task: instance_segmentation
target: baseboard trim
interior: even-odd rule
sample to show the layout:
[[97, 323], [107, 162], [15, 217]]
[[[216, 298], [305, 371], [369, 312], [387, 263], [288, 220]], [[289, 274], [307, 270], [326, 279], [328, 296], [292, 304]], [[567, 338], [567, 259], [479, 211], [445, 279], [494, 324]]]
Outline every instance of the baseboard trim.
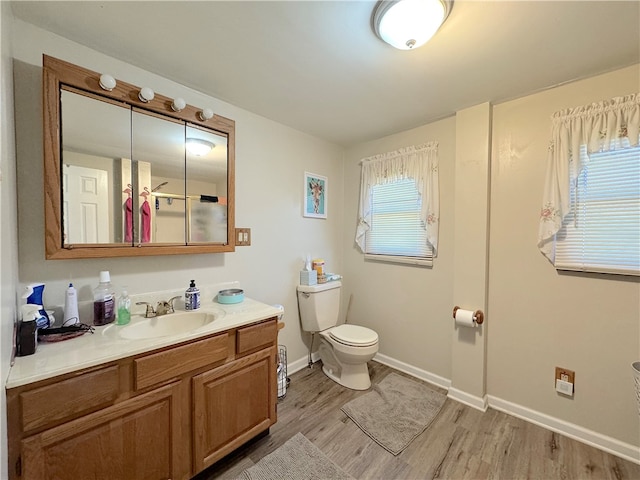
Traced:
[[490, 407], [568, 437], [607, 452], [634, 463], [640, 465], [640, 448], [613, 438], [531, 409], [502, 399], [494, 396], [488, 395], [488, 401]]
[[[308, 367], [308, 356], [299, 359], [293, 362], [287, 363], [287, 375], [290, 375], [304, 369]], [[319, 355], [314, 352], [311, 358], [314, 363], [319, 360]]]
[[450, 387], [448, 392], [447, 397], [481, 411], [485, 413], [489, 405], [487, 396], [479, 397], [457, 389], [453, 387]]
[[442, 388], [449, 389], [451, 385], [451, 381], [445, 378], [424, 370], [418, 368], [382, 354], [377, 353], [373, 359], [373, 360], [393, 368], [407, 374]]

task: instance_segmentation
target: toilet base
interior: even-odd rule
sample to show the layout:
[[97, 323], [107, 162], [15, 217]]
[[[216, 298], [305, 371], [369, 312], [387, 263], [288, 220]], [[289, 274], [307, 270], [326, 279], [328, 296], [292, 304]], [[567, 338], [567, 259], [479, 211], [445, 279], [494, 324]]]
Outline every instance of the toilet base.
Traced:
[[328, 365], [323, 364], [322, 369], [325, 375], [337, 383], [347, 388], [355, 390], [366, 390], [370, 388], [371, 384], [367, 363], [355, 365], [343, 365], [336, 371]]

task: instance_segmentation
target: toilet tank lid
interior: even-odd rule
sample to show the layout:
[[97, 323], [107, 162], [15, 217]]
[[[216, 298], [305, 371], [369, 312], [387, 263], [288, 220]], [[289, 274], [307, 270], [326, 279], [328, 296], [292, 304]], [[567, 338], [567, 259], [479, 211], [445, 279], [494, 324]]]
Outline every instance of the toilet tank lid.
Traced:
[[322, 284], [310, 285], [298, 285], [297, 291], [307, 293], [315, 293], [332, 289], [341, 287], [341, 281], [331, 281]]

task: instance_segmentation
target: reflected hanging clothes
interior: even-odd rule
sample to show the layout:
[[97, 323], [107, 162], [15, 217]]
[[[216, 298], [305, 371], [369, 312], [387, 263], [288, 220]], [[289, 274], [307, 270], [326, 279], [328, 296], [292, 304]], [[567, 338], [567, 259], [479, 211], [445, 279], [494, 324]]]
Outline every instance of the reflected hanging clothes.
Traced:
[[141, 232], [142, 236], [141, 241], [143, 243], [149, 243], [151, 240], [151, 210], [148, 202], [145, 196], [145, 200], [141, 207]]
[[125, 242], [133, 242], [133, 208], [132, 197], [128, 197], [124, 204], [125, 216], [125, 233], [124, 237]]

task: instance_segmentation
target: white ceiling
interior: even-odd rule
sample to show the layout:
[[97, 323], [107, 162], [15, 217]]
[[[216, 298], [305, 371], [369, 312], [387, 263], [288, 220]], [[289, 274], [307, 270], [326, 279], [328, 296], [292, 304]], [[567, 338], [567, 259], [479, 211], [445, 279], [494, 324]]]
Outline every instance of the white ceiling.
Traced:
[[496, 103], [563, 83], [640, 62], [640, 1], [488, 1], [456, 0], [445, 24], [428, 44], [414, 51], [399, 51], [377, 39], [370, 24], [376, 1], [356, 1], [235, 1], [127, 2], [121, 1], [13, 2], [13, 14], [20, 19], [260, 115], [340, 145], [347, 146], [401, 131], [453, 114], [458, 110], [488, 101]]

